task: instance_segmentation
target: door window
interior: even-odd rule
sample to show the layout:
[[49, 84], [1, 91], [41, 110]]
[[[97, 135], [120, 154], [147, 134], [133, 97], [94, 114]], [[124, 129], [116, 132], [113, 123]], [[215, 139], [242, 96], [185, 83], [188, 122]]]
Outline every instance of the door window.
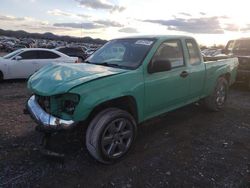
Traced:
[[22, 58], [22, 60], [37, 59], [38, 57], [37, 51], [28, 51], [21, 53], [19, 56], [23, 57]]
[[159, 60], [170, 61], [172, 69], [178, 67], [184, 66], [184, 61], [183, 52], [181, 44], [179, 40], [170, 40], [172, 41], [167, 41], [161, 44], [161, 46], [159, 47], [152, 60], [152, 63]]

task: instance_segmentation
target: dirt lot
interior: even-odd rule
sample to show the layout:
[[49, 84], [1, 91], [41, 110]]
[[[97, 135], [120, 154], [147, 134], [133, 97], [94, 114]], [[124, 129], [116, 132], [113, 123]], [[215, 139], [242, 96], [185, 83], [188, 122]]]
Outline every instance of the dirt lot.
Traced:
[[250, 92], [239, 86], [232, 88], [230, 94], [229, 101], [224, 111], [216, 113], [207, 112], [201, 106], [191, 105], [154, 119], [139, 126], [137, 141], [134, 148], [124, 160], [111, 166], [101, 165], [94, 161], [88, 154], [78, 130], [69, 134], [56, 136], [54, 140], [66, 154], [64, 162], [45, 158], [38, 150], [39, 134], [34, 130], [35, 124], [27, 115], [23, 115], [24, 104], [29, 95], [24, 80], [0, 83], [0, 120], [0, 187], [128, 187], [209, 187], [250, 187], [250, 181], [249, 171], [250, 161]]

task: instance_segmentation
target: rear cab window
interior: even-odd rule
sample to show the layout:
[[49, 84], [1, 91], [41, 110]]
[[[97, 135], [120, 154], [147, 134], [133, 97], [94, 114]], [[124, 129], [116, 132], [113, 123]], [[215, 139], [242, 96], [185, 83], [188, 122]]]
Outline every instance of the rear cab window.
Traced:
[[202, 61], [201, 58], [199, 51], [198, 45], [197, 44], [194, 40], [190, 39], [187, 39], [186, 42], [186, 46], [188, 50], [189, 60], [190, 65], [197, 65], [201, 64]]
[[229, 51], [232, 51], [234, 46], [234, 43], [236, 43], [232, 40], [230, 40], [226, 46], [226, 48], [225, 49]]

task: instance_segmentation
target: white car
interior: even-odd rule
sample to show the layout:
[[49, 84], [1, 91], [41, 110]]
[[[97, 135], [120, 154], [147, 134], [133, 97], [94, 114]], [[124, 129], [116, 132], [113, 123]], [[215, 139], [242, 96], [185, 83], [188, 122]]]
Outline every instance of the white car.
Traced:
[[37, 71], [44, 66], [51, 63], [77, 63], [79, 58], [75, 57], [70, 57], [66, 55], [55, 50], [46, 49], [34, 48], [28, 48], [26, 49], [20, 49], [13, 52], [5, 56], [0, 58], [0, 80], [15, 79], [23, 79], [28, 78]]

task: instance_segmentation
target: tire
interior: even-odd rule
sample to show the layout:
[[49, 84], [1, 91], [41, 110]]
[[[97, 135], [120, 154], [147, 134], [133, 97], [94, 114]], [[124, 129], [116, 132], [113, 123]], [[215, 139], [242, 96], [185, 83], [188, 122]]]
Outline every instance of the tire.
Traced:
[[221, 78], [218, 78], [216, 86], [213, 92], [210, 96], [206, 97], [204, 103], [205, 101], [205, 105], [209, 110], [213, 111], [217, 111], [221, 110], [224, 106], [226, 102], [228, 94], [228, 88], [229, 88], [227, 80], [223, 77], [219, 77]]
[[109, 108], [102, 111], [95, 116], [92, 120], [87, 130], [86, 137], [86, 145], [89, 152], [96, 160], [102, 163], [107, 164], [111, 164], [123, 158], [129, 151], [136, 137], [137, 127], [136, 123], [133, 117], [127, 112], [123, 110], [116, 108]]
[[247, 82], [247, 89], [250, 90], [250, 77]]
[[0, 82], [2, 82], [4, 78], [3, 74], [0, 70]]

